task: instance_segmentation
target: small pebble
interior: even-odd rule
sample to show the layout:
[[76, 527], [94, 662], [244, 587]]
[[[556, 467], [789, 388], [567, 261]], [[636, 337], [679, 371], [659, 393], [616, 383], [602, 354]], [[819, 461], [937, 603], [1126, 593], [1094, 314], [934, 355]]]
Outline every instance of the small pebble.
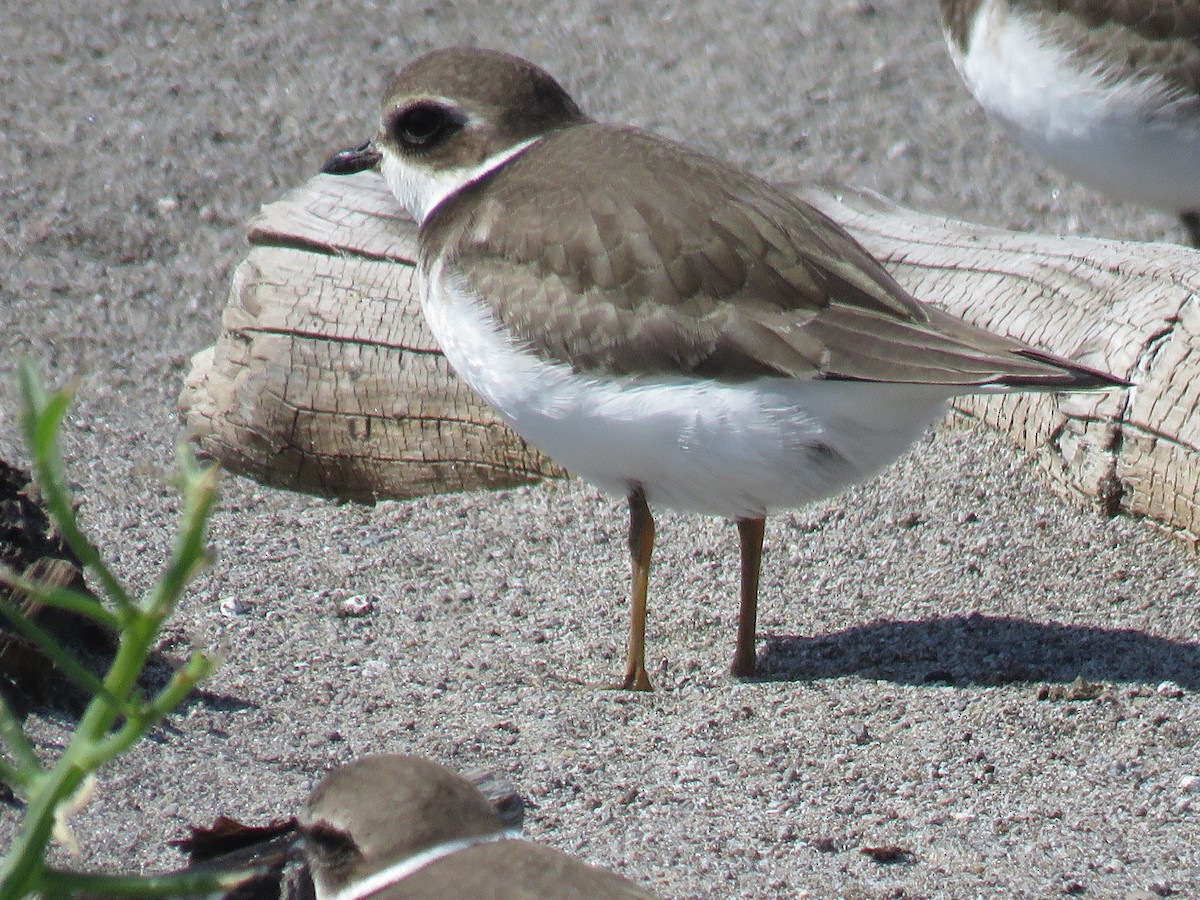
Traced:
[[1175, 699], [1180, 698], [1184, 695], [1183, 689], [1176, 683], [1168, 680], [1160, 683], [1156, 689], [1156, 693], [1162, 696]]
[[222, 599], [219, 606], [221, 615], [227, 617], [233, 617], [242, 615], [248, 612], [250, 608], [248, 604], [238, 598], [231, 597]]
[[362, 617], [370, 613], [374, 607], [373, 599], [365, 595], [353, 595], [343, 600], [338, 604], [337, 611], [339, 616], [346, 618]]

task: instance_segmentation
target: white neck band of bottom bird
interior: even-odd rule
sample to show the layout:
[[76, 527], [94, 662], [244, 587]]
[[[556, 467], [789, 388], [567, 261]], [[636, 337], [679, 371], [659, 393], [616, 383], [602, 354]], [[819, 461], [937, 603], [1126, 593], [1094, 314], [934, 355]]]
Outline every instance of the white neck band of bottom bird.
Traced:
[[440, 844], [393, 864], [330, 896], [327, 900], [366, 900], [379, 891], [394, 885], [431, 864], [448, 856], [477, 845], [498, 841], [519, 838], [519, 833], [515, 831], [504, 831], [495, 833], [450, 841]]

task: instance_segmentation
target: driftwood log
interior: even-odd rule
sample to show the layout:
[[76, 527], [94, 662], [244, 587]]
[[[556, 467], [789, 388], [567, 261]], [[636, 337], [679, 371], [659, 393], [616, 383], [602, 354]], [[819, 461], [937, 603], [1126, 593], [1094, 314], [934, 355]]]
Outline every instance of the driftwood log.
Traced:
[[[250, 254], [236, 272], [218, 343], [196, 355], [180, 401], [186, 424], [204, 451], [229, 469], [275, 487], [361, 501], [515, 485], [565, 473], [504, 426], [452, 373], [424, 325], [414, 287], [415, 225], [401, 214], [377, 175], [318, 177], [284, 199], [265, 207], [249, 228]], [[1200, 545], [1200, 413], [1200, 340], [1200, 252], [1182, 247], [1012, 233], [912, 212], [872, 196], [805, 193], [806, 198], [846, 226], [916, 295], [979, 324], [1135, 381], [1134, 389], [1101, 394], [1031, 395], [958, 401], [959, 411], [1007, 433], [1044, 463], [1056, 485], [1092, 499], [1102, 511], [1146, 517], [1196, 548]]]

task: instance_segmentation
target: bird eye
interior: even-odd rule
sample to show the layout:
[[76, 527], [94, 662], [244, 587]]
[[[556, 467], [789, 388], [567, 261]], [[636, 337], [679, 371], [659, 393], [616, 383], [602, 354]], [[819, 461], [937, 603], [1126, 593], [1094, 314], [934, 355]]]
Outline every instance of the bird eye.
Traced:
[[428, 147], [446, 133], [454, 123], [449, 113], [444, 107], [430, 103], [421, 103], [408, 108], [396, 114], [391, 121], [390, 126], [391, 135], [398, 144], [415, 149]]
[[323, 821], [319, 821], [303, 829], [302, 834], [310, 851], [321, 858], [326, 865], [334, 865], [341, 864], [350, 859], [360, 852], [357, 846], [349, 834]]

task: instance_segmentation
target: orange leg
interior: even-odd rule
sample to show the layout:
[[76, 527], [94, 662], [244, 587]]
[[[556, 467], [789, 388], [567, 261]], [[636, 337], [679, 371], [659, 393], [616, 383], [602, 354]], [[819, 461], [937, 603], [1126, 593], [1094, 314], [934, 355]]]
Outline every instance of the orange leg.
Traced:
[[755, 648], [757, 613], [757, 600], [765, 525], [765, 518], [741, 519], [737, 520], [741, 550], [741, 594], [737, 644], [731, 669], [732, 674], [736, 677], [754, 677], [756, 670], [756, 653]]
[[643, 489], [639, 486], [629, 495], [630, 520], [629, 543], [632, 565], [631, 625], [625, 674], [620, 689], [648, 691], [654, 690], [645, 669], [645, 632], [647, 613], [648, 580], [655, 533], [654, 521], [647, 504]]

